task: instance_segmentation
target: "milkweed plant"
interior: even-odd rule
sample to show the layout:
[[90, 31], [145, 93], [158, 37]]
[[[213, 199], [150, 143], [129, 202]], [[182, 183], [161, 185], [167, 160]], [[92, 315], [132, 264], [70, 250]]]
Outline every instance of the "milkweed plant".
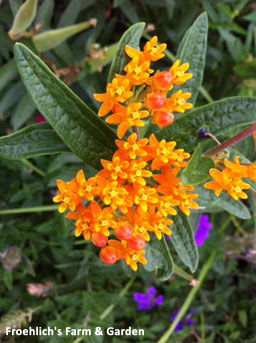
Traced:
[[[99, 257], [104, 264], [116, 264], [122, 259], [135, 273], [140, 265], [148, 271], [155, 273], [157, 278], [163, 281], [169, 279], [173, 271], [178, 272], [171, 255], [168, 238], [183, 263], [193, 272], [197, 269], [198, 261], [197, 246], [201, 246], [211, 227], [206, 215], [201, 218], [206, 229], [204, 233], [197, 233], [196, 241], [191, 227], [190, 218], [191, 213], [209, 213], [219, 211], [226, 211], [242, 219], [248, 219], [250, 214], [243, 201], [247, 196], [247, 189], [256, 190], [256, 162], [250, 161], [232, 146], [256, 131], [256, 99], [252, 97], [238, 96], [211, 102], [207, 105], [196, 107], [196, 99], [202, 88], [208, 29], [207, 15], [203, 12], [186, 32], [179, 46], [175, 60], [171, 62], [167, 44], [158, 42], [158, 36], [148, 37], [147, 42], [140, 42], [142, 35], [146, 35], [144, 29], [145, 23], [138, 23], [130, 27], [122, 36], [114, 54], [107, 80], [97, 94], [92, 94], [98, 109], [97, 113], [87, 105], [45, 65], [43, 61], [25, 45], [17, 42], [14, 49], [16, 63], [23, 82], [36, 106], [47, 122], [29, 126], [2, 139], [1, 153], [5, 158], [18, 159], [70, 151], [84, 161], [84, 168], [80, 170], [67, 182], [57, 179], [58, 194], [52, 200], [58, 204], [58, 212], [73, 222], [75, 236], [81, 236], [99, 249]], [[35, 42], [43, 49], [44, 44], [35, 38]], [[181, 320], [177, 312], [171, 320]], [[137, 292], [135, 301], [141, 301]]]

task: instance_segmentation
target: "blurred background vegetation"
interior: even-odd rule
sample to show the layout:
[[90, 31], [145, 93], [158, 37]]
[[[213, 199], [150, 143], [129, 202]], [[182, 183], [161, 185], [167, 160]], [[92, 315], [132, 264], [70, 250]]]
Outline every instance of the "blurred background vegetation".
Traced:
[[[26, 208], [51, 205], [51, 201], [56, 191], [56, 179], [70, 180], [80, 168], [84, 168], [83, 162], [69, 152], [56, 155], [44, 156], [22, 161], [0, 160], [0, 280], [0, 332], [4, 332], [4, 327], [26, 325], [64, 328], [68, 326], [78, 327], [114, 326], [120, 328], [135, 327], [145, 329], [145, 336], [119, 338], [90, 336], [82, 338], [68, 337], [5, 337], [0, 335], [0, 342], [127, 342], [155, 342], [169, 326], [172, 313], [181, 307], [191, 289], [187, 280], [174, 275], [168, 282], [158, 283], [153, 275], [142, 270], [131, 276], [122, 265], [108, 266], [100, 262], [97, 249], [80, 238], [75, 238], [72, 224], [65, 222], [64, 216], [54, 211], [1, 215], [5, 209]], [[203, 84], [204, 88], [197, 101], [198, 106], [226, 97], [240, 95], [256, 95], [256, 5], [254, 1], [244, 0], [82, 0], [39, 0], [35, 17], [28, 29], [28, 34], [17, 39], [35, 51], [51, 69], [77, 94], [91, 107], [98, 108], [91, 94], [104, 92], [110, 62], [121, 35], [131, 24], [141, 21], [146, 22], [147, 28], [145, 35], [157, 35], [160, 42], [166, 42], [173, 58], [183, 35], [200, 13], [207, 11], [209, 20], [209, 30], [207, 56]], [[256, 343], [256, 277], [255, 272], [256, 250], [256, 199], [252, 192], [246, 204], [251, 209], [252, 220], [243, 221], [225, 213], [211, 214], [210, 218], [213, 226], [210, 237], [200, 249], [200, 266], [195, 278], [213, 250], [217, 253], [205, 281], [193, 301], [195, 326], [187, 327], [173, 335], [170, 342], [205, 342]], [[0, 136], [5, 135], [44, 119], [39, 114], [21, 82], [13, 57], [13, 46], [15, 42], [8, 35], [22, 0], [2, 0], [0, 7]], [[36, 46], [33, 35], [89, 21], [92, 17], [97, 19], [97, 25], [82, 30], [55, 47], [41, 51]], [[152, 284], [164, 298], [163, 305], [149, 312], [137, 312], [137, 304], [133, 302], [133, 292], [145, 292]], [[255, 160], [254, 138], [250, 137], [237, 146], [247, 157]], [[170, 66], [171, 60], [167, 58], [159, 65], [159, 69]], [[130, 281], [129, 288], [124, 296], [118, 296]], [[86, 176], [94, 174], [92, 168], [86, 167]], [[30, 295], [27, 289], [30, 283], [42, 285], [30, 286]], [[191, 223], [197, 223], [198, 217], [194, 216]], [[104, 312], [109, 305], [113, 305], [108, 313]]]

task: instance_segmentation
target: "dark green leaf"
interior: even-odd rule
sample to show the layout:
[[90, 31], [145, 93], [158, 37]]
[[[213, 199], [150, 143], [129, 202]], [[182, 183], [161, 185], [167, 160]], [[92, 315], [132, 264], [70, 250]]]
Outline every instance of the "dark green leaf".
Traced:
[[198, 133], [201, 128], [208, 130], [212, 134], [216, 136], [220, 134], [224, 134], [230, 130], [237, 128], [241, 128], [256, 123], [256, 118], [255, 114], [256, 108], [256, 98], [252, 97], [238, 97], [238, 96], [221, 100], [195, 109], [175, 120], [173, 124], [157, 132], [155, 136], [159, 139], [173, 140], [176, 141], [178, 146], [191, 153], [195, 148], [199, 141], [198, 137]]
[[179, 209], [177, 215], [172, 218], [175, 226], [171, 227], [172, 231], [172, 235], [170, 237], [172, 243], [175, 249], [182, 261], [186, 266], [190, 268], [191, 272], [195, 272], [197, 268], [198, 264], [198, 252], [195, 243], [194, 238], [193, 231], [187, 218], [185, 214], [184, 215]]
[[43, 115], [68, 147], [79, 157], [90, 165], [97, 169], [100, 168], [100, 158], [110, 159], [115, 148], [114, 141], [116, 137], [113, 131], [85, 104], [64, 84], [52, 73], [38, 57], [22, 44], [17, 43], [15, 47], [15, 56], [17, 65], [23, 81], [26, 87], [38, 109]]
[[253, 60], [248, 62], [247, 62], [243, 64], [236, 65], [234, 68], [235, 73], [240, 77], [242, 78], [249, 79], [256, 79], [256, 59]]
[[166, 241], [163, 236], [161, 240], [157, 240], [154, 236], [146, 246], [146, 252], [145, 257], [148, 262], [144, 267], [146, 270], [151, 272], [154, 271], [158, 280], [163, 281], [169, 279], [172, 274], [173, 270], [173, 261], [168, 247]]
[[209, 178], [209, 170], [210, 168], [214, 168], [215, 164], [211, 158], [208, 158], [202, 157], [202, 149], [200, 145], [198, 145], [198, 146], [193, 153], [193, 154], [186, 167], [181, 176], [181, 183], [194, 186], [199, 184], [205, 181]]
[[10, 60], [10, 61], [0, 68], [0, 91], [13, 79], [15, 78], [18, 73], [16, 65], [14, 59]]
[[28, 94], [25, 94], [21, 99], [16, 108], [11, 118], [11, 122], [15, 131], [18, 129], [31, 117], [35, 110], [36, 109], [35, 106], [30, 97]]
[[32, 125], [12, 134], [0, 138], [0, 156], [7, 159], [19, 159], [28, 158], [41, 155], [52, 154], [65, 151], [69, 151], [68, 147], [64, 144], [51, 127], [46, 123], [41, 123]]
[[207, 43], [208, 27], [208, 20], [206, 11], [199, 16], [193, 24], [188, 30], [184, 36], [178, 49], [176, 58], [180, 60], [181, 63], [189, 63], [190, 66], [188, 72], [193, 74], [193, 78], [186, 82], [182, 87], [184, 92], [190, 92], [192, 95], [188, 102], [195, 104], [199, 89], [202, 83], [204, 69], [205, 63], [205, 59]]
[[20, 97], [25, 93], [25, 89], [21, 81], [16, 82], [18, 83], [13, 84], [11, 88], [9, 89], [8, 90], [2, 98], [0, 102], [0, 114], [4, 113], [13, 105], [20, 100]]
[[212, 208], [215, 213], [217, 207], [218, 209], [224, 210], [242, 219], [250, 219], [251, 217], [250, 213], [245, 205], [241, 201], [232, 199], [224, 190], [219, 197], [216, 197], [214, 192], [206, 189], [201, 186], [195, 187], [195, 191], [199, 196], [197, 200], [196, 200], [199, 206], [205, 208], [205, 212], [212, 212]]
[[126, 54], [124, 49], [126, 45], [128, 45], [133, 48], [137, 49], [139, 45], [140, 39], [142, 35], [145, 25], [146, 24], [141, 22], [135, 24], [128, 29], [122, 36], [119, 43], [114, 56], [111, 66], [108, 78], [108, 84], [115, 76], [115, 74], [123, 74], [123, 70], [125, 66], [129, 61], [129, 57]]

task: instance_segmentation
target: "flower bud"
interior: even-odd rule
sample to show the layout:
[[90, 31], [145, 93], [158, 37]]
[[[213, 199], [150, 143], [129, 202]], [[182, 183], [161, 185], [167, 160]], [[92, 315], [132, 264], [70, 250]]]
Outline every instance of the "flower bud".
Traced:
[[165, 99], [163, 95], [159, 93], [151, 92], [153, 93], [148, 94], [147, 98], [146, 103], [147, 108], [151, 110], [159, 110], [163, 107], [165, 103]]
[[126, 241], [131, 239], [132, 237], [132, 229], [131, 225], [127, 222], [120, 222], [115, 230], [115, 236], [120, 240], [124, 240]]
[[166, 71], [164, 71], [157, 73], [154, 77], [154, 86], [159, 90], [168, 90], [171, 88], [173, 79], [171, 73]]
[[130, 249], [137, 250], [142, 250], [145, 246], [145, 240], [141, 237], [139, 236], [135, 236], [131, 238], [128, 242], [128, 246]]
[[100, 258], [104, 263], [109, 264], [114, 264], [117, 260], [116, 252], [114, 248], [107, 246], [109, 247], [104, 247], [100, 252]]
[[174, 120], [174, 116], [173, 113], [167, 110], [160, 110], [162, 111], [158, 111], [154, 112], [152, 120], [152, 122], [160, 127], [163, 127], [168, 126], [172, 124]]
[[98, 247], [103, 247], [107, 244], [108, 238], [101, 233], [99, 232], [93, 232], [92, 235], [91, 239], [93, 244]]

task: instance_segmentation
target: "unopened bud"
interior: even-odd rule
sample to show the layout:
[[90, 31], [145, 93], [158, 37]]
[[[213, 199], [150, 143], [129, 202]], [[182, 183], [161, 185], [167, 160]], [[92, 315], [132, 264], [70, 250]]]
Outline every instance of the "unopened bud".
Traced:
[[165, 99], [163, 95], [159, 93], [152, 92], [147, 96], [146, 105], [148, 109], [153, 110], [159, 110], [163, 107], [165, 103]]
[[135, 236], [131, 238], [128, 242], [128, 246], [130, 249], [137, 250], [142, 250], [145, 246], [145, 240], [141, 237], [139, 236]]
[[172, 86], [173, 77], [172, 77], [171, 73], [166, 71], [164, 71], [157, 73], [154, 77], [154, 86], [159, 90], [169, 90]]
[[117, 260], [116, 252], [114, 248], [112, 247], [106, 247], [102, 249], [100, 253], [100, 258], [104, 263], [109, 264], [114, 264]]
[[131, 239], [132, 237], [132, 229], [131, 225], [127, 222], [121, 222], [117, 227], [115, 230], [115, 236], [120, 240], [124, 240], [126, 241]]
[[92, 232], [92, 236], [91, 239], [93, 244], [98, 247], [103, 247], [107, 244], [108, 238], [101, 233], [99, 232], [94, 232], [93, 234]]
[[173, 113], [167, 110], [160, 110], [162, 111], [158, 111], [154, 112], [152, 120], [152, 122], [160, 127], [164, 127], [168, 126], [172, 124], [174, 120], [174, 116]]

